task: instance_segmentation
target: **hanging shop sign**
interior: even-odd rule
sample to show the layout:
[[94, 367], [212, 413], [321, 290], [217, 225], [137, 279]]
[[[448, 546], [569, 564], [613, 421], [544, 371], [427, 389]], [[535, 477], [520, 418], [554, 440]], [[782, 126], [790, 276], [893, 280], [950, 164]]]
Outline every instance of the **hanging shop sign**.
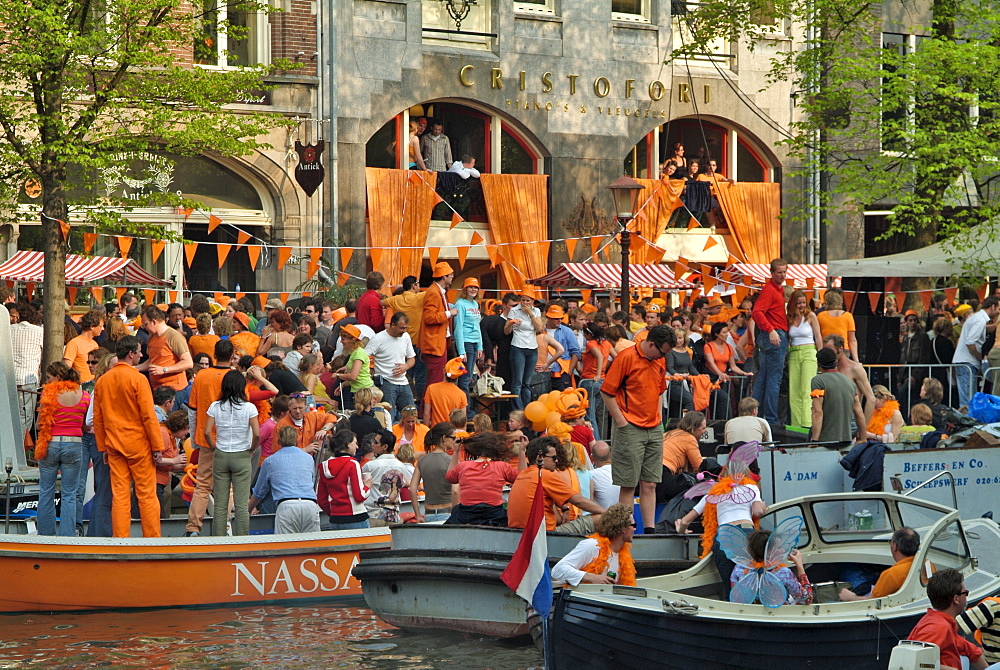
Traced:
[[311, 197], [323, 181], [325, 173], [324, 168], [320, 160], [325, 147], [325, 140], [319, 140], [315, 145], [311, 144], [304, 145], [296, 140], [295, 145], [295, 150], [299, 157], [299, 161], [295, 169], [295, 178], [307, 196]]

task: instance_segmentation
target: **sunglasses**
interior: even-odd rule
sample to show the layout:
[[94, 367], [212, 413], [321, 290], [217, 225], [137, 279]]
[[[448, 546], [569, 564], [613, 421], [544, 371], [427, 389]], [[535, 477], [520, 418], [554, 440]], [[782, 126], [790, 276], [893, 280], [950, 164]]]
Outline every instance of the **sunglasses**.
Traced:
[[292, 393], [288, 395], [291, 398], [298, 398], [300, 399], [305, 398], [309, 395], [305, 393]]
[[956, 595], [961, 596], [968, 596], [970, 592], [967, 590], [962, 590], [964, 591], [961, 591]]
[[631, 528], [636, 529], [637, 527], [637, 523], [633, 522], [630, 525]]

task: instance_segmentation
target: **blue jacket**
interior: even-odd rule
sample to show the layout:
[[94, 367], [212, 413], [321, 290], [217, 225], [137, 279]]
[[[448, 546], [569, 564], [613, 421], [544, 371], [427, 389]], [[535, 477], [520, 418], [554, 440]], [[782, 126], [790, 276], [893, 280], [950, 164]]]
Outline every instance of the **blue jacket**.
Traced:
[[480, 329], [481, 315], [478, 303], [460, 297], [454, 305], [458, 312], [454, 319], [454, 334], [453, 338], [459, 355], [465, 355], [465, 343], [477, 344], [479, 349], [482, 350], [482, 337]]
[[883, 442], [869, 441], [854, 446], [846, 456], [840, 460], [840, 464], [854, 480], [853, 491], [881, 491], [882, 487], [884, 468], [884, 453], [890, 450]]

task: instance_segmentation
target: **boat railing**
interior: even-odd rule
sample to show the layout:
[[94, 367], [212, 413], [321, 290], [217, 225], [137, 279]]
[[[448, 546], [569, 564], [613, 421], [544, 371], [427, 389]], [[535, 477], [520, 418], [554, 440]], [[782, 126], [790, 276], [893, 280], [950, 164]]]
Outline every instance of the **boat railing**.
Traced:
[[957, 498], [957, 494], [955, 486], [955, 478], [949, 469], [938, 473], [916, 486], [907, 491], [903, 491], [901, 481], [896, 477], [890, 477], [894, 490], [905, 496], [910, 496], [917, 491], [927, 486], [932, 482], [943, 477], [947, 477], [950, 481], [950, 488], [953, 500], [953, 508], [958, 509]]
[[[903, 409], [907, 411], [914, 404], [921, 402], [920, 393], [922, 382], [928, 377], [934, 377], [942, 383], [944, 395], [943, 404], [950, 407], [958, 407], [958, 397], [956, 383], [957, 376], [954, 371], [961, 363], [923, 363], [919, 364], [862, 364], [871, 385], [884, 385], [893, 392]], [[976, 388], [976, 381], [973, 377], [967, 397], [971, 397]], [[904, 414], [904, 418], [910, 418]]]

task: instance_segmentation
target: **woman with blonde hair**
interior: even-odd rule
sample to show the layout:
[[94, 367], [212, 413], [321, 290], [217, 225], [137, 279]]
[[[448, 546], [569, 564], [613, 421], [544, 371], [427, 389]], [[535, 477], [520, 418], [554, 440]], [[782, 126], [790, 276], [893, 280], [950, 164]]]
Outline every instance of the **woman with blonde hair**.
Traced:
[[314, 354], [306, 354], [298, 364], [298, 378], [309, 394], [307, 401], [307, 406], [311, 404], [324, 404], [331, 407], [335, 406], [335, 401], [328, 396], [325, 387], [320, 380], [320, 375], [325, 369], [322, 357]]
[[899, 403], [886, 387], [881, 385], [875, 385], [872, 389], [875, 399], [875, 408], [867, 429], [867, 438], [876, 440], [886, 443], [893, 443], [897, 441], [900, 431], [904, 424], [904, 420], [901, 413]]
[[363, 440], [372, 433], [378, 433], [383, 429], [381, 424], [372, 411], [374, 400], [373, 387], [359, 389], [354, 396], [354, 410], [349, 420], [351, 430]]
[[341, 387], [344, 409], [352, 409], [354, 405], [354, 395], [363, 388], [370, 388], [374, 386], [370, 370], [370, 359], [363, 347], [361, 330], [352, 324], [348, 324], [341, 327], [340, 337], [344, 352], [348, 357], [345, 366], [335, 372], [335, 376], [339, 382], [350, 382], [349, 390]]
[[428, 169], [424, 163], [420, 146], [420, 138], [418, 134], [418, 125], [416, 121], [410, 120], [409, 123], [408, 149], [408, 158], [409, 156], [408, 168], [411, 170], [417, 169], [427, 171]]
[[124, 322], [116, 314], [112, 314], [105, 317], [104, 323], [105, 325], [105, 341], [101, 346], [105, 349], [113, 356], [115, 355], [117, 342], [123, 337], [128, 335], [128, 330]]
[[630, 550], [635, 524], [632, 507], [616, 503], [607, 509], [596, 524], [595, 533], [580, 541], [552, 570], [553, 582], [563, 582], [576, 587], [581, 583], [617, 584], [627, 586], [635, 586], [636, 571]]
[[791, 425], [804, 428], [811, 428], [811, 381], [818, 373], [816, 354], [823, 346], [823, 338], [817, 316], [810, 310], [807, 298], [801, 290], [795, 290], [789, 297], [786, 310], [789, 329], [788, 333], [789, 345], [788, 363], [789, 367], [789, 400]]
[[820, 312], [817, 317], [821, 333], [821, 341], [831, 334], [840, 335], [844, 340], [846, 349], [853, 360], [858, 361], [858, 343], [856, 337], [856, 327], [853, 315], [844, 309], [843, 294], [837, 289], [828, 289], [824, 297], [824, 311]]
[[392, 426], [392, 431], [397, 439], [397, 445], [412, 444], [415, 452], [419, 454], [425, 452], [425, 437], [429, 430], [428, 426], [419, 422], [418, 417], [418, 410], [414, 405], [404, 407], [401, 411], [400, 422]]

